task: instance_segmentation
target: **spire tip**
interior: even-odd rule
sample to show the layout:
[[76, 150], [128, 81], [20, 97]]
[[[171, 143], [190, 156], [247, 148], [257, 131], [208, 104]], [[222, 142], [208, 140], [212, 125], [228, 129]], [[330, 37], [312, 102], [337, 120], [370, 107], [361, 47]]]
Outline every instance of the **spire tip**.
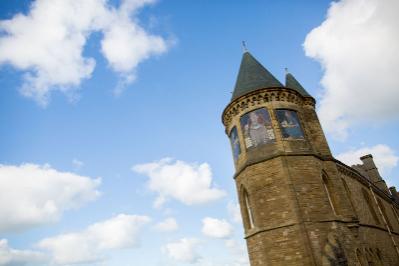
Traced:
[[246, 41], [242, 41], [242, 45], [243, 51], [244, 53], [248, 51], [247, 47], [246, 46]]

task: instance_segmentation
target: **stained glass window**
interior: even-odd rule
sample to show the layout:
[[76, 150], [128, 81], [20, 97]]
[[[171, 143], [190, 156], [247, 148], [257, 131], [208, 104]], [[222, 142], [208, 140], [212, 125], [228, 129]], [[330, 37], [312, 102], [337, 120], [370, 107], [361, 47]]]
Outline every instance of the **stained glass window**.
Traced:
[[237, 161], [239, 156], [241, 152], [240, 144], [238, 134], [236, 126], [235, 128], [234, 126], [230, 133], [230, 141], [232, 146], [234, 161]]
[[270, 116], [268, 112], [265, 108], [260, 108], [245, 114], [241, 117], [240, 122], [243, 134], [244, 134], [245, 145], [247, 149], [255, 148], [262, 145], [274, 142], [275, 138], [271, 122]]
[[283, 138], [290, 139], [300, 139], [304, 138], [304, 137], [299, 121], [297, 113], [295, 111], [289, 110], [277, 109], [276, 112], [277, 118], [279, 122], [282, 133]]

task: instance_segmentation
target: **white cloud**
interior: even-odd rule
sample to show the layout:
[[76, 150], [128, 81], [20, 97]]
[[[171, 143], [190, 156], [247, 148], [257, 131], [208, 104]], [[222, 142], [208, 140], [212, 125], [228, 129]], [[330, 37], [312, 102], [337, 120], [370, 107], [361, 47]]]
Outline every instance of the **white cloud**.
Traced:
[[154, 2], [153, 0], [122, 0], [118, 8], [112, 7], [107, 0], [87, 0], [83, 1], [67, 0], [37, 0], [31, 4], [28, 14], [18, 14], [8, 20], [0, 20], [0, 31], [3, 33], [0, 38], [0, 64], [8, 63], [17, 69], [24, 71], [24, 83], [21, 89], [22, 94], [33, 98], [42, 105], [47, 105], [51, 91], [58, 90], [70, 96], [75, 94], [82, 80], [90, 78], [95, 66], [95, 59], [83, 56], [83, 50], [88, 39], [93, 32], [102, 32], [101, 51], [112, 69], [120, 74], [125, 83], [132, 82], [137, 65], [144, 60], [153, 55], [164, 53], [168, 48], [165, 40], [161, 37], [148, 33], [138, 24], [137, 13], [141, 7]]
[[199, 255], [196, 250], [197, 247], [200, 241], [194, 238], [183, 238], [175, 242], [171, 242], [163, 246], [162, 250], [171, 258], [179, 262], [188, 263], [192, 264], [198, 262], [201, 257]]
[[150, 218], [146, 216], [120, 214], [110, 219], [90, 225], [86, 230], [81, 232], [64, 234], [45, 239], [39, 242], [37, 246], [43, 249], [49, 250], [53, 258], [53, 263], [58, 264], [69, 264], [90, 263], [102, 260], [104, 259], [104, 252], [110, 250], [130, 248], [136, 247], [139, 242], [138, 235], [141, 227], [149, 222]]
[[0, 265], [8, 266], [35, 265], [39, 265], [47, 260], [46, 256], [43, 253], [29, 250], [20, 250], [9, 247], [7, 239], [0, 239]]
[[19, 166], [7, 165], [0, 165], [0, 218], [0, 232], [19, 230], [23, 230], [31, 227], [57, 221], [65, 210], [76, 208], [88, 202], [96, 199], [99, 195], [97, 188], [101, 184], [101, 179], [93, 179], [67, 172], [61, 172], [54, 169], [47, 165], [42, 166], [33, 164], [23, 164]]
[[176, 161], [169, 158], [164, 158], [159, 161], [151, 163], [137, 165], [133, 166], [132, 170], [138, 173], [147, 175], [149, 178], [148, 187], [153, 191], [158, 192], [158, 196], [154, 204], [158, 207], [162, 206], [167, 199], [173, 198], [187, 205], [200, 204], [216, 200], [224, 196], [225, 192], [222, 190], [212, 187], [212, 173], [209, 165], [205, 163], [199, 165], [194, 163], [189, 163], [177, 160]]
[[202, 220], [202, 233], [205, 235], [209, 237], [216, 238], [227, 238], [232, 236], [233, 232], [233, 228], [230, 223], [229, 223], [225, 220], [221, 220], [213, 218], [207, 217]]
[[168, 232], [175, 231], [178, 229], [178, 225], [175, 219], [171, 217], [169, 217], [155, 225], [155, 229], [162, 232]]
[[235, 203], [229, 202], [227, 207], [229, 214], [234, 222], [241, 224], [242, 223], [242, 219], [241, 214], [240, 207], [238, 203]]
[[74, 167], [75, 170], [77, 170], [81, 169], [84, 165], [85, 164], [81, 161], [75, 158], [72, 160], [72, 163]]
[[399, 45], [399, 30], [397, 16], [397, 10], [399, 10], [399, 0], [342, 0], [338, 2], [333, 2], [329, 8], [326, 20], [318, 27], [312, 30], [307, 36], [304, 45], [306, 55], [315, 59], [320, 62], [325, 72], [321, 82], [325, 90], [320, 103], [320, 115], [324, 128], [336, 138], [342, 140], [348, 136], [348, 127], [354, 123], [373, 123], [390, 119], [397, 119], [399, 112], [398, 106], [399, 102], [399, 80], [396, 73], [399, 68], [399, 55], [396, 50]]
[[232, 264], [228, 265], [235, 266], [249, 266], [249, 260], [247, 250], [245, 243], [240, 243], [233, 239], [229, 239], [225, 241], [226, 248], [227, 247], [232, 255], [233, 260]]
[[359, 158], [365, 155], [369, 154], [373, 154], [373, 159], [381, 174], [384, 178], [384, 175], [388, 175], [395, 166], [396, 168], [399, 158], [391, 147], [383, 144], [379, 144], [372, 147], [364, 147], [357, 149], [352, 149], [337, 155], [336, 158], [341, 161], [349, 165], [362, 164], [361, 160]]

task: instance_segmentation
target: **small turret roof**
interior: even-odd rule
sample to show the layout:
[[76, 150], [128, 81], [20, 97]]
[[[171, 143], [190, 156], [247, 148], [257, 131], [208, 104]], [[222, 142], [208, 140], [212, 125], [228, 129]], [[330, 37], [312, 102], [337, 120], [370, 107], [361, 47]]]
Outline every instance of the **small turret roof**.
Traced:
[[232, 101], [241, 96], [255, 90], [263, 88], [282, 87], [284, 86], [263, 66], [246, 50], [243, 55], [238, 76], [232, 97]]
[[294, 90], [298, 91], [301, 95], [306, 97], [311, 95], [303, 88], [303, 87], [295, 78], [292, 74], [287, 72], [286, 77], [285, 86], [288, 88], [294, 89]]

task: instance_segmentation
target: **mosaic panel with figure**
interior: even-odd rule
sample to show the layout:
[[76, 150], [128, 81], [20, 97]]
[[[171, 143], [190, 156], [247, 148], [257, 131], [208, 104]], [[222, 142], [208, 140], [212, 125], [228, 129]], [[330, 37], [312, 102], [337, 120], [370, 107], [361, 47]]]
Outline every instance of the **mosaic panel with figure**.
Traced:
[[245, 145], [247, 149], [253, 148], [270, 143], [275, 142], [275, 137], [272, 126], [270, 116], [268, 112], [265, 108], [260, 108], [245, 114], [241, 117], [240, 122], [243, 134], [244, 134]]
[[276, 110], [277, 119], [278, 119], [282, 133], [283, 138], [290, 139], [300, 139], [304, 138], [304, 137], [299, 121], [298, 116], [296, 112], [291, 110], [287, 110], [279, 109], [281, 110]]

